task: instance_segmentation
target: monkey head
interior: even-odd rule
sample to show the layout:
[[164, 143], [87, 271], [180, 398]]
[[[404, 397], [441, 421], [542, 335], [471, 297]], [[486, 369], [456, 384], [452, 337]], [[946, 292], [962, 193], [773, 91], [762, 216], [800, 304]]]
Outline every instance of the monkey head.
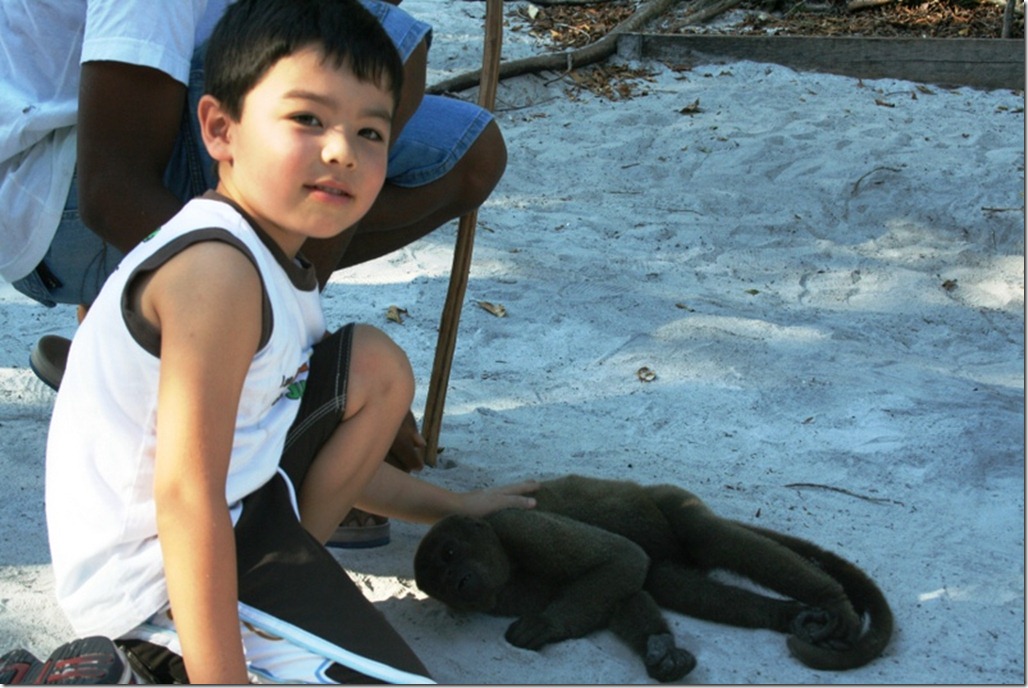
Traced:
[[510, 574], [510, 562], [501, 541], [488, 523], [481, 519], [460, 515], [454, 515], [443, 519], [433, 526], [419, 545], [414, 561], [416, 583], [423, 592], [458, 610], [487, 612], [495, 606], [497, 594], [508, 581]]

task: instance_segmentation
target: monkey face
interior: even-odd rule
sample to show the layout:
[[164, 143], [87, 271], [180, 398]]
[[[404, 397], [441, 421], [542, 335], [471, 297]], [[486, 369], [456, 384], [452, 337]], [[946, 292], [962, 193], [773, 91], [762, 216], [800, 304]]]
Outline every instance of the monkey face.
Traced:
[[509, 580], [510, 564], [502, 544], [490, 525], [483, 520], [464, 516], [450, 516], [437, 523], [423, 539], [416, 553], [414, 562], [416, 583], [422, 591], [456, 609], [486, 612], [495, 607], [497, 594]]

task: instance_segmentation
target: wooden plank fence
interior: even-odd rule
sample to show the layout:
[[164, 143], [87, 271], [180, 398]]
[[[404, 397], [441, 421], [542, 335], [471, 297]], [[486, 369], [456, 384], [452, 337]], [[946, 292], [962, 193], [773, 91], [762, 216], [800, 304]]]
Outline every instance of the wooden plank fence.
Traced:
[[627, 33], [618, 38], [618, 55], [628, 59], [657, 59], [667, 61], [696, 61], [698, 56], [738, 59], [779, 64], [803, 71], [817, 71], [862, 78], [892, 78], [948, 86], [968, 86], [985, 89], [1025, 89], [1025, 39], [945, 39], [779, 36], [741, 36]]

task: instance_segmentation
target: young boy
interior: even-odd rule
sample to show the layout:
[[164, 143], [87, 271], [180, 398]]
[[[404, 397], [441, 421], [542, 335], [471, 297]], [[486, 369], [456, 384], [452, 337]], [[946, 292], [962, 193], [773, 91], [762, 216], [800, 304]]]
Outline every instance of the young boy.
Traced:
[[421, 481], [382, 462], [413, 399], [413, 375], [404, 353], [379, 330], [353, 325], [326, 337], [315, 273], [297, 253], [307, 238], [327, 239], [349, 230], [369, 210], [384, 182], [392, 119], [402, 82], [402, 63], [381, 26], [354, 0], [239, 0], [223, 16], [208, 44], [206, 93], [198, 106], [200, 132], [218, 170], [218, 190], [195, 200], [126, 257], [103, 288], [76, 336], [55, 406], [47, 449], [46, 508], [58, 599], [78, 634], [116, 638], [137, 671], [152, 680], [243, 684], [250, 678], [278, 682], [427, 681], [425, 667], [352, 583], [323, 545], [352, 506], [385, 516], [430, 523], [451, 512], [484, 513], [500, 508], [532, 506], [523, 486], [456, 494]]

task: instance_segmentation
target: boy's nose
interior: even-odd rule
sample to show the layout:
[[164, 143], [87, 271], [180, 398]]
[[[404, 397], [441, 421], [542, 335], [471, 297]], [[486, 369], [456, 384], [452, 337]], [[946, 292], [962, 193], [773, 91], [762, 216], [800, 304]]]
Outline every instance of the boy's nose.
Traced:
[[334, 131], [327, 133], [322, 154], [324, 162], [328, 164], [341, 165], [351, 167], [356, 164], [356, 157], [355, 148], [345, 132]]

